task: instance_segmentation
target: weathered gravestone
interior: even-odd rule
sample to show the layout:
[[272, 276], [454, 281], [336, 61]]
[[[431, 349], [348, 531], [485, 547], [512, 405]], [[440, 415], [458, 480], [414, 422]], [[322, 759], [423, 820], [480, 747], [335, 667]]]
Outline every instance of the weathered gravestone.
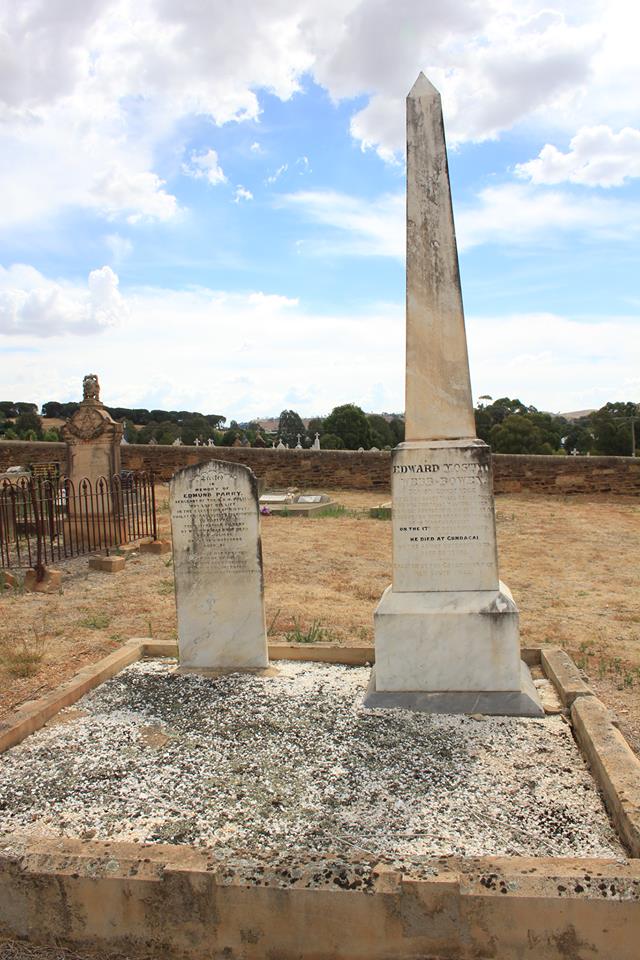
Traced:
[[238, 463], [211, 461], [204, 464], [187, 467], [174, 474], [170, 484], [170, 501], [177, 611], [180, 667], [207, 669], [259, 669], [269, 665], [265, 623], [262, 560], [257, 480], [250, 469]]
[[530, 676], [520, 660], [518, 612], [508, 588], [499, 581], [498, 572], [490, 447], [476, 438], [462, 300], [440, 95], [422, 73], [407, 98], [407, 276], [406, 309], [406, 440], [392, 453], [393, 582], [383, 595], [374, 616], [376, 664], [366, 702], [372, 706], [405, 707], [433, 712], [544, 715]]

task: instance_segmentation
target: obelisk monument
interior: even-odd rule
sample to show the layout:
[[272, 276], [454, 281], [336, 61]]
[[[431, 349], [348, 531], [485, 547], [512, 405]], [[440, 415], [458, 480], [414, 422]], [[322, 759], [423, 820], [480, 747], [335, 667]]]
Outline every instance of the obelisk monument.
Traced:
[[440, 94], [421, 72], [407, 99], [406, 439], [392, 453], [393, 549], [393, 583], [385, 592], [374, 614], [376, 662], [365, 704], [374, 707], [402, 707], [430, 712], [502, 714], [540, 716], [544, 714], [526, 666], [520, 660], [518, 612], [508, 588], [499, 582], [490, 447], [476, 438], [460, 280]]

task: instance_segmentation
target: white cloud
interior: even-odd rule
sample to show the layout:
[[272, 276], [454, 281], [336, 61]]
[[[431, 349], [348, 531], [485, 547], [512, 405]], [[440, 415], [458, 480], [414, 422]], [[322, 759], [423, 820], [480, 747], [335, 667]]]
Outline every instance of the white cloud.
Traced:
[[589, 318], [563, 316], [547, 313], [490, 317], [470, 316], [467, 320], [471, 374], [475, 397], [487, 393], [494, 397], [505, 396], [516, 397], [541, 409], [557, 412], [600, 406], [609, 401], [640, 399], [640, 338], [638, 334], [638, 316]]
[[333, 236], [324, 235], [320, 241], [311, 241], [314, 252], [344, 255], [404, 257], [405, 248], [404, 199], [403, 194], [387, 195], [371, 200], [352, 196], [334, 191], [303, 191], [278, 197], [278, 203], [297, 210], [304, 219], [336, 229]]
[[564, 234], [580, 234], [603, 239], [628, 241], [640, 232], [640, 206], [633, 203], [593, 196], [576, 196], [572, 193], [560, 190], [537, 189], [529, 185], [508, 183], [482, 190], [473, 204], [461, 206], [455, 214], [458, 245], [461, 251], [486, 243], [494, 243], [508, 245], [534, 243], [549, 244], [551, 237], [555, 241]]
[[[362, 313], [312, 313], [293, 297], [266, 290], [243, 294], [199, 288], [186, 291], [144, 288], [127, 295], [127, 326], [78, 340], [71, 351], [67, 337], [53, 337], [41, 344], [39, 331], [26, 331], [24, 336], [11, 338], [14, 351], [23, 346], [24, 354], [0, 354], [0, 376], [8, 394], [42, 401], [77, 395], [85, 369], [96, 369], [101, 379], [103, 400], [114, 404], [127, 403], [134, 397], [136, 405], [220, 412], [239, 419], [278, 411], [289, 406], [293, 395], [311, 412], [328, 413], [334, 404], [352, 400], [370, 409], [374, 384], [384, 384], [381, 401], [388, 410], [402, 393], [404, 363], [402, 356], [403, 329], [402, 308], [370, 303]], [[175, 336], [176, 316], [190, 336]]]
[[90, 272], [86, 287], [49, 280], [31, 266], [18, 264], [6, 269], [0, 266], [0, 334], [18, 337], [28, 336], [49, 338], [70, 334], [87, 336], [116, 326], [126, 320], [127, 308], [118, 288], [118, 277], [108, 265]]
[[[184, 291], [142, 288], [114, 302], [114, 281], [106, 270], [100, 271], [90, 290], [51, 284], [30, 267], [21, 266], [0, 273], [0, 292], [10, 286], [28, 291], [40, 290], [38, 323], [28, 322], [22, 310], [20, 331], [3, 340], [13, 351], [0, 354], [0, 376], [7, 394], [39, 402], [77, 398], [86, 369], [98, 370], [106, 402], [123, 405], [203, 410], [241, 419], [277, 413], [294, 402], [302, 414], [327, 413], [335, 404], [352, 401], [367, 409], [401, 410], [404, 401], [404, 305], [368, 303], [358, 312], [312, 313], [298, 299], [265, 290], [241, 295], [201, 288]], [[473, 393], [516, 396], [542, 409], [561, 410], [599, 406], [608, 400], [640, 398], [640, 338], [637, 334], [638, 317], [569, 317], [546, 313], [467, 317]], [[50, 305], [42, 306], [46, 287], [57, 289], [58, 306], [53, 295], [54, 316], [64, 319], [52, 327]], [[104, 331], [102, 309], [127, 320]], [[69, 345], [68, 329], [76, 329], [78, 312], [86, 335]], [[222, 352], [218, 344], [233, 329], [233, 342]], [[175, 337], [175, 317], [191, 335]], [[90, 306], [91, 296], [101, 307]]]
[[250, 151], [255, 154], [262, 154], [263, 152], [261, 145], [259, 142], [256, 141], [252, 143], [250, 147]]
[[[590, 196], [577, 197], [570, 192], [537, 188], [523, 183], [506, 183], [482, 190], [473, 202], [457, 206], [455, 212], [457, 242], [460, 252], [485, 244], [500, 244], [508, 247], [520, 244], [548, 244], [550, 240], [573, 234], [611, 240], [629, 241], [640, 233], [640, 205], [633, 202]], [[303, 246], [314, 254], [368, 256], [386, 256], [400, 259], [405, 256], [405, 194], [390, 194], [372, 199], [356, 197], [332, 191], [302, 191], [278, 197], [278, 203], [296, 209], [304, 219], [334, 229], [333, 233], [324, 233], [320, 239], [313, 238]]]
[[234, 198], [234, 202], [238, 203], [242, 200], [246, 200], [248, 201], [253, 199], [253, 193], [242, 185], [238, 185], [235, 191]]
[[219, 164], [218, 155], [214, 149], [209, 149], [200, 153], [195, 152], [191, 154], [190, 160], [182, 165], [182, 169], [183, 173], [195, 179], [205, 179], [212, 185], [226, 182], [227, 178]]
[[[577, 125], [628, 124], [634, 115], [640, 72], [636, 39], [640, 26], [640, 8], [621, 0], [555, 0], [552, 10], [545, 0], [410, 0], [332, 0], [246, 0], [241, 4], [184, 3], [179, 0], [22, 0], [0, 7], [0, 188], [5, 226], [42, 219], [70, 206], [91, 207], [109, 218], [169, 220], [177, 211], [175, 200], [163, 187], [158, 161], [162, 148], [182, 133], [184, 117], [207, 116], [216, 124], [260, 120], [259, 93], [266, 90], [285, 101], [301, 90], [301, 78], [308, 73], [336, 100], [367, 95], [370, 100], [351, 118], [351, 132], [364, 148], [373, 148], [389, 162], [401, 155], [404, 143], [404, 96], [420, 69], [424, 69], [442, 91], [450, 143], [488, 138], [525, 120], [573, 131]], [[194, 167], [211, 182], [221, 182], [220, 166]], [[97, 183], [107, 189], [106, 203], [96, 200]]]
[[640, 130], [628, 127], [615, 134], [606, 124], [593, 127], [582, 127], [572, 139], [568, 153], [563, 153], [551, 144], [546, 144], [536, 159], [515, 166], [516, 174], [537, 184], [556, 184], [566, 181], [589, 186], [609, 187], [622, 185], [625, 180], [640, 176]]
[[284, 163], [272, 174], [265, 179], [265, 183], [271, 185], [275, 183], [283, 174], [287, 172], [288, 168], [288, 164]]
[[129, 223], [134, 224], [144, 220], [153, 220], [166, 221], [174, 217], [178, 209], [176, 198], [164, 190], [164, 182], [156, 174], [147, 171], [134, 173], [119, 165], [115, 165], [96, 178], [91, 188], [90, 196], [94, 205], [101, 210], [109, 220], [124, 215]]

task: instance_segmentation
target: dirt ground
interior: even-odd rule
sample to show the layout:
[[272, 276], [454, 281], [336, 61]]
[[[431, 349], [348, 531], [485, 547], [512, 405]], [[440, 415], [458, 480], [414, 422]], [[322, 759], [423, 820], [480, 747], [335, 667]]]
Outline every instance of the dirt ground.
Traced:
[[[560, 645], [569, 651], [601, 697], [615, 713], [626, 736], [640, 754], [640, 598], [637, 585], [640, 566], [640, 501], [630, 498], [501, 495], [496, 500], [501, 578], [510, 586], [521, 612], [521, 644], [525, 646]], [[62, 564], [63, 588], [54, 596], [7, 591], [0, 601], [0, 719], [25, 701], [42, 695], [83, 666], [100, 658], [131, 637], [176, 638], [176, 627], [171, 556], [132, 555], [123, 573], [109, 574], [89, 570], [86, 557]], [[346, 645], [372, 644], [372, 611], [391, 578], [391, 522], [369, 518], [367, 509], [388, 498], [378, 492], [334, 491], [333, 498], [347, 509], [341, 515], [312, 518], [267, 516], [262, 523], [267, 623], [271, 642], [309, 638]], [[167, 487], [158, 490], [160, 535], [169, 535]]]

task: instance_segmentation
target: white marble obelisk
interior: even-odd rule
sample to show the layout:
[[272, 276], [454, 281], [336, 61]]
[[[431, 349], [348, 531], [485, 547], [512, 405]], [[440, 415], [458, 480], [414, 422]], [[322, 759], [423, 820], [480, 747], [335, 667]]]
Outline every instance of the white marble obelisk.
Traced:
[[518, 612], [509, 590], [499, 581], [490, 448], [476, 438], [461, 290], [440, 94], [421, 73], [407, 98], [406, 439], [392, 455], [393, 544], [393, 583], [385, 592], [374, 614], [376, 663], [365, 704], [377, 707], [403, 707], [431, 712], [471, 712], [540, 716], [543, 712], [527, 669], [520, 661]]

